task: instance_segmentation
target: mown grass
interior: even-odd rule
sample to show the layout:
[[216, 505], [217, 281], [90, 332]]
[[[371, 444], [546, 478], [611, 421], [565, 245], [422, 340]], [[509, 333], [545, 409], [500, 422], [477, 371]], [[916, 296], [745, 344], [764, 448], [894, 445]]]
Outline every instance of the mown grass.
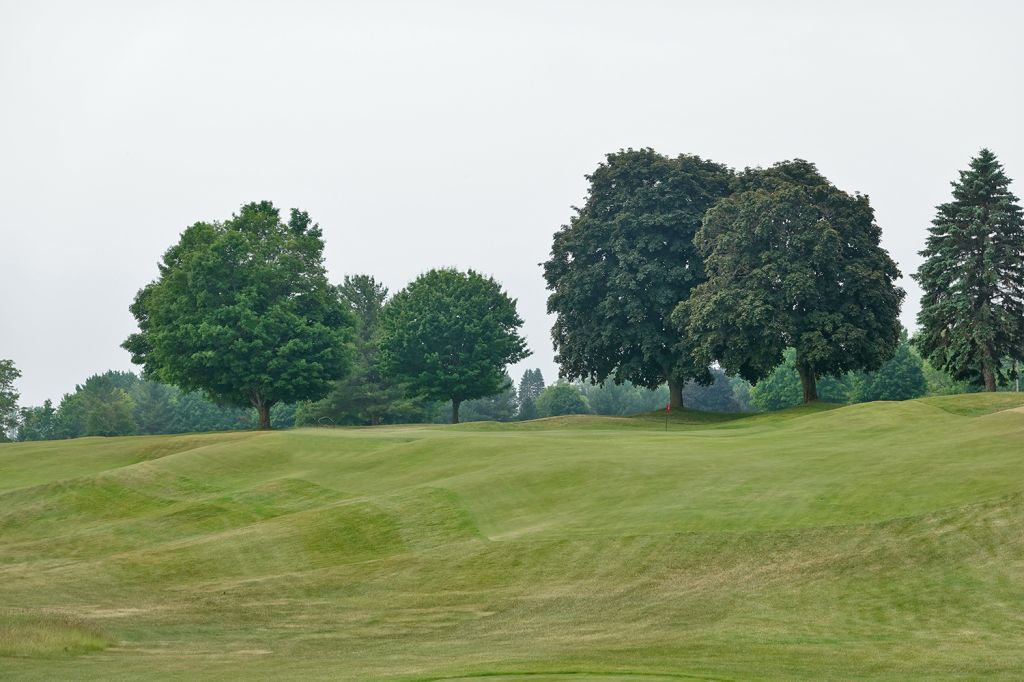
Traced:
[[76, 655], [105, 649], [113, 643], [95, 628], [62, 614], [50, 616], [42, 615], [29, 615], [17, 613], [7, 613], [0, 616], [0, 657], [42, 657], [47, 658]]
[[479, 424], [112, 439], [0, 446], [0, 677], [7, 679], [243, 679], [629, 681], [691, 679], [1019, 679], [1024, 663], [1024, 413], [1020, 397], [973, 395], [950, 399], [811, 408], [745, 418], [684, 412], [652, 414], [626, 420], [577, 417], [509, 425]]

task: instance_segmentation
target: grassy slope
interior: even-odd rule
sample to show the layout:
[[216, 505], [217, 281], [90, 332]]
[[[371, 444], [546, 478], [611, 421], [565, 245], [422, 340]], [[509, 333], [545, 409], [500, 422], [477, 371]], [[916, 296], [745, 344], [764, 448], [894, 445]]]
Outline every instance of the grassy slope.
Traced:
[[0, 446], [0, 679], [54, 678], [439, 680], [447, 679], [604, 681], [696, 679], [1017, 679], [1024, 663], [1024, 416], [1019, 397], [1005, 394], [812, 409], [742, 419], [677, 412], [667, 433], [661, 414], [634, 419], [562, 418], [519, 425], [490, 424], [107, 439]]

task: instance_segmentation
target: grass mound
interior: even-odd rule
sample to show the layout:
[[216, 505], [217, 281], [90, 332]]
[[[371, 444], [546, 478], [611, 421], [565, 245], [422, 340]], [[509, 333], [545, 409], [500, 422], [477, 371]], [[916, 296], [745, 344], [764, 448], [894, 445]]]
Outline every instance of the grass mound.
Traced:
[[0, 679], [237, 679], [626, 681], [684, 679], [870, 679], [875, 680], [1018, 679], [1024, 659], [1024, 400], [1019, 396], [971, 396], [894, 403], [808, 407], [753, 417], [686, 412], [658, 413], [627, 419], [580, 417], [512, 424], [305, 430], [0, 445], [0, 601], [13, 615], [0, 619]]

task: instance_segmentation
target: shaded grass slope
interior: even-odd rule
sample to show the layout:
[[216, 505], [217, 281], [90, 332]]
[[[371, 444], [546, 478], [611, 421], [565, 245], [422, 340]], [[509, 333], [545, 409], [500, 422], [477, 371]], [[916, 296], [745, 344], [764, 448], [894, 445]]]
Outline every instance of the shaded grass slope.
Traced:
[[744, 418], [684, 412], [644, 415], [632, 419], [568, 418], [527, 423], [316, 430], [105, 439], [0, 445], [0, 677], [7, 679], [243, 679], [624, 681], [835, 679], [1020, 679], [1024, 652], [1024, 400], [1003, 393], [831, 408], [824, 405]]

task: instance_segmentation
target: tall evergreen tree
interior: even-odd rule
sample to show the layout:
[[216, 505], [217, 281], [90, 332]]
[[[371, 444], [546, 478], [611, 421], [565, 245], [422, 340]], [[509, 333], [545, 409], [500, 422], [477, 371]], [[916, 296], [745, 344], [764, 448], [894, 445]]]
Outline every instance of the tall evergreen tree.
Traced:
[[518, 393], [518, 416], [522, 421], [537, 418], [536, 400], [545, 387], [542, 371], [538, 368], [525, 370], [520, 381]]
[[133, 416], [137, 432], [141, 434], [157, 434], [173, 432], [175, 419], [174, 400], [176, 396], [176, 391], [173, 387], [153, 381], [144, 380], [139, 382], [129, 393], [133, 402]]
[[1002, 358], [1024, 358], [1024, 219], [1017, 197], [1008, 190], [1010, 182], [995, 155], [989, 149], [983, 149], [953, 184], [953, 201], [938, 206], [925, 249], [919, 253], [926, 258], [915, 276], [924, 291], [918, 322], [920, 330], [914, 341], [932, 366], [947, 372], [955, 379], [981, 386], [987, 391], [995, 391], [998, 384], [1007, 379]]
[[389, 294], [387, 287], [369, 275], [359, 274], [345, 277], [342, 284], [337, 287], [340, 296], [353, 313], [356, 322], [355, 351], [352, 372], [345, 378], [335, 383], [330, 393], [322, 399], [303, 407], [299, 418], [301, 423], [312, 424], [329, 421], [334, 424], [371, 425], [401, 421], [420, 409], [419, 401], [406, 397], [404, 387], [396, 381], [383, 377], [379, 369], [377, 337], [380, 315]]

